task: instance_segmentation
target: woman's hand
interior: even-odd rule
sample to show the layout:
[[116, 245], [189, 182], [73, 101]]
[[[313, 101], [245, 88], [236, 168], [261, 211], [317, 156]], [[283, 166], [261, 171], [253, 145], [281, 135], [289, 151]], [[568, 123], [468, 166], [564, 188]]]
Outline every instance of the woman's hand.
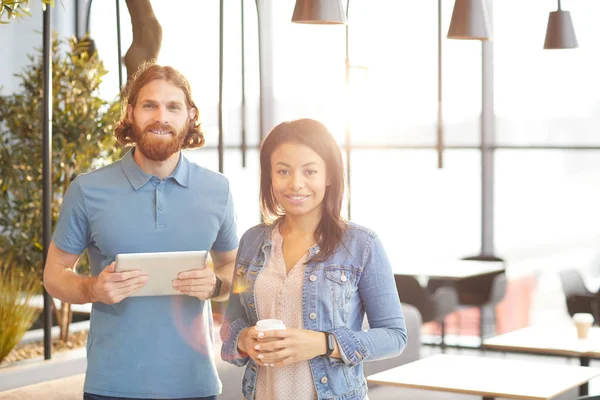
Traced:
[[253, 327], [243, 329], [241, 332], [238, 339], [238, 350], [246, 354], [259, 365], [264, 365], [264, 361], [259, 357], [260, 351], [256, 349], [256, 346], [260, 346], [262, 344], [257, 340], [259, 332]]
[[250, 357], [258, 363], [258, 365], [279, 367], [289, 365], [301, 361], [309, 360], [326, 353], [326, 339], [324, 333], [310, 330], [288, 328], [284, 330], [279, 330], [260, 332], [252, 328], [248, 336], [253, 336], [246, 342], [252, 348], [246, 351], [250, 354], [251, 349], [255, 353]]

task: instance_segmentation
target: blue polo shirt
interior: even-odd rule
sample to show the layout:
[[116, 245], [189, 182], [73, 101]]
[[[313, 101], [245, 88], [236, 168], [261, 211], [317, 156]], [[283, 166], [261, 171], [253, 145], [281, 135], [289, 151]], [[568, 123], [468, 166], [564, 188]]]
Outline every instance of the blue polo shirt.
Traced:
[[[172, 175], [162, 180], [141, 170], [134, 160], [132, 149], [119, 161], [89, 173], [78, 176], [70, 185], [64, 199], [52, 241], [61, 249], [74, 255], [88, 250], [92, 275], [96, 276], [121, 253], [208, 250], [223, 252], [237, 248], [236, 224], [228, 180], [223, 176], [192, 163], [182, 154]], [[139, 398], [164, 398], [209, 397], [222, 392], [214, 362], [213, 325], [210, 302], [183, 295], [126, 298], [118, 304], [93, 303], [87, 349], [88, 362], [84, 392], [107, 396]]]

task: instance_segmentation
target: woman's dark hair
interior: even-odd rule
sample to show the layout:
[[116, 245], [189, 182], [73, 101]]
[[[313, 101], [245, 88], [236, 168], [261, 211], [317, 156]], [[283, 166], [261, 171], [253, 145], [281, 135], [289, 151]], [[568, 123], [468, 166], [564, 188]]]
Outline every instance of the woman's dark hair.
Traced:
[[308, 147], [318, 154], [325, 162], [328, 182], [322, 204], [323, 213], [314, 236], [321, 250], [314, 261], [322, 261], [331, 256], [342, 241], [347, 224], [341, 215], [341, 210], [345, 187], [344, 168], [340, 148], [328, 129], [320, 122], [310, 119], [299, 119], [277, 125], [268, 135], [261, 146], [260, 157], [261, 174], [260, 179], [260, 205], [262, 214], [266, 223], [273, 223], [285, 215], [285, 210], [277, 202], [272, 191], [271, 158], [274, 151], [281, 145], [285, 143], [301, 144]]

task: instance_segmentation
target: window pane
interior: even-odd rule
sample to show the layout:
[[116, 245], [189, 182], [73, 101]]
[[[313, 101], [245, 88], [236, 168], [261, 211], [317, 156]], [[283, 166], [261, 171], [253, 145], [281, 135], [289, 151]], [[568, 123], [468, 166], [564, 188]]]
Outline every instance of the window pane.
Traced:
[[495, 95], [496, 131], [497, 143], [511, 145], [543, 144], [600, 145], [600, 137], [597, 130], [600, 119], [600, 55], [597, 50], [597, 40], [600, 35], [600, 25], [596, 22], [600, 12], [600, 3], [596, 0], [583, 0], [563, 2], [564, 9], [570, 10], [580, 48], [572, 50], [543, 50], [544, 41], [549, 12], [556, 10], [557, 4], [555, 0], [524, 1], [520, 0], [494, 1]]
[[512, 266], [516, 262], [523, 266], [550, 267], [583, 266], [578, 261], [589, 261], [590, 254], [600, 250], [598, 245], [600, 218], [600, 165], [597, 160], [600, 156], [599, 151], [576, 151], [558, 150], [554, 151], [504, 150], [496, 150], [495, 226], [496, 253], [509, 261]]
[[436, 167], [437, 153], [428, 150], [412, 151], [408, 150], [364, 151], [354, 150], [352, 154], [352, 203], [352, 220], [377, 232], [381, 238], [392, 262], [405, 259], [446, 257], [457, 258], [478, 253], [480, 248], [481, 216], [480, 194], [481, 190], [480, 154], [473, 150], [454, 150], [445, 152], [446, 164], [442, 170]]
[[[234, 203], [235, 210], [237, 217], [237, 226], [239, 237], [249, 228], [261, 222], [259, 204], [259, 159], [257, 150], [251, 150], [247, 151], [247, 164], [246, 168], [242, 168], [242, 160], [241, 151], [237, 150], [230, 150], [225, 151], [224, 162], [224, 172], [230, 182]], [[204, 167], [218, 172], [218, 154], [216, 150], [202, 149], [195, 150], [186, 150], [185, 154], [191, 160]]]

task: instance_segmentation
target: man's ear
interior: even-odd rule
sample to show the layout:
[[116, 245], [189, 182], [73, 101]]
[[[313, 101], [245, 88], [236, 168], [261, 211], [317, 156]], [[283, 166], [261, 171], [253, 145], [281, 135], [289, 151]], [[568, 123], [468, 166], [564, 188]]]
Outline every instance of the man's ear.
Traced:
[[196, 118], [198, 111], [195, 107], [192, 107], [189, 111], [189, 118], [190, 120], [194, 120]]
[[130, 104], [128, 104], [127, 107], [127, 111], [128, 119], [129, 121], [133, 121], [133, 106]]

